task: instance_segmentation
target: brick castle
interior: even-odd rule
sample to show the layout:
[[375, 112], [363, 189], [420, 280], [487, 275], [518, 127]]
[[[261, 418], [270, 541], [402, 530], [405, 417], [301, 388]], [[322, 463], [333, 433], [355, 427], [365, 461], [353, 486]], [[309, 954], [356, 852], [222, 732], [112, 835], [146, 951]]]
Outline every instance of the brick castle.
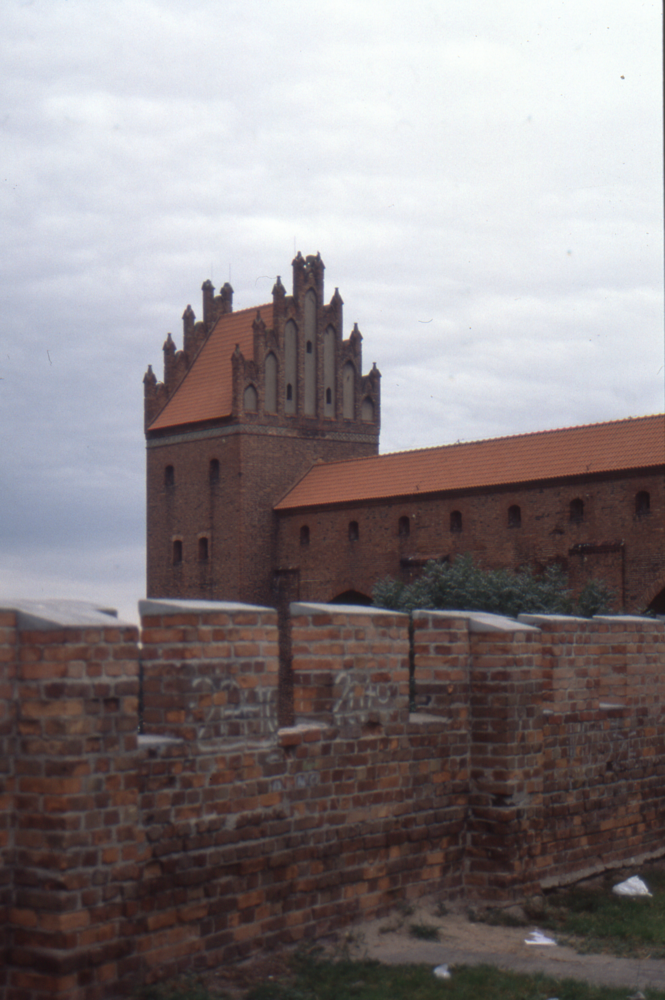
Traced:
[[411, 580], [429, 559], [444, 560], [469, 552], [486, 568], [531, 566], [537, 573], [555, 562], [564, 569], [575, 592], [590, 578], [601, 578], [615, 591], [616, 609], [665, 611], [665, 417], [660, 415], [379, 456], [380, 374], [376, 367], [362, 374], [362, 337], [357, 327], [343, 340], [343, 303], [337, 288], [327, 306], [324, 299], [324, 266], [320, 256], [298, 256], [293, 260], [293, 292], [288, 296], [278, 276], [269, 304], [233, 312], [233, 290], [227, 283], [216, 296], [209, 280], [203, 286], [203, 319], [197, 323], [190, 305], [183, 314], [184, 347], [177, 351], [170, 333], [164, 345], [164, 379], [159, 384], [150, 367], [144, 379], [148, 506], [148, 596], [240, 600], [275, 606], [288, 600], [368, 602], [374, 582], [386, 575]]

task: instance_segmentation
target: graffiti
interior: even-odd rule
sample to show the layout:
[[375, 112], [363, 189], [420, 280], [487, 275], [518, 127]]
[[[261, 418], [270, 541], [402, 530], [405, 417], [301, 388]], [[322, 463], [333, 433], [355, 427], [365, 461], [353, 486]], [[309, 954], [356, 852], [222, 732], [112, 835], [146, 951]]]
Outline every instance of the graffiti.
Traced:
[[196, 677], [191, 684], [195, 696], [190, 703], [192, 713], [199, 724], [197, 738], [203, 739], [215, 737], [250, 735], [254, 730], [263, 733], [277, 731], [277, 693], [274, 687], [243, 688], [233, 677], [213, 676]]

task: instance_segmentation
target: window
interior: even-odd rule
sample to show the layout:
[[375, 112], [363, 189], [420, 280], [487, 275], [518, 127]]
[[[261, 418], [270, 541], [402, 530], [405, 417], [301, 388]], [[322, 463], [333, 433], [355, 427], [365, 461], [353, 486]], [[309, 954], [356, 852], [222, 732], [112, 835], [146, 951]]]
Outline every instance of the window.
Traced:
[[312, 354], [312, 343], [309, 339], [306, 344], [306, 350], [307, 354]]
[[256, 390], [253, 385], [248, 385], [244, 391], [243, 405], [246, 412], [256, 412], [258, 404], [258, 399]]
[[398, 527], [398, 535], [403, 538], [409, 537], [410, 533], [410, 518], [406, 515], [399, 518]]
[[516, 528], [521, 527], [521, 511], [519, 505], [511, 505], [508, 510], [508, 528]]
[[455, 510], [450, 513], [450, 531], [458, 533], [462, 531], [462, 515], [459, 510]]
[[294, 322], [290, 320], [285, 324], [284, 337], [284, 362], [285, 384], [285, 413], [290, 414], [295, 414], [296, 408], [295, 392], [297, 369], [297, 330]]
[[584, 519], [584, 504], [583, 500], [579, 498], [575, 498], [570, 503], [569, 519], [571, 523], [581, 523]]
[[330, 387], [329, 387], [327, 388], [326, 389], [326, 406], [331, 406], [332, 402], [332, 391]]
[[208, 537], [200, 537], [198, 541], [198, 555], [199, 561], [203, 562], [208, 560]]
[[348, 535], [349, 541], [357, 541], [359, 538], [359, 526], [357, 521], [350, 521], [348, 527]]
[[164, 473], [164, 483], [166, 487], [174, 486], [175, 482], [174, 468], [173, 465], [166, 465]]
[[649, 514], [650, 510], [650, 494], [646, 491], [641, 491], [636, 494], [635, 501], [635, 514], [639, 517]]
[[302, 525], [300, 529], [300, 545], [304, 547], [308, 546], [310, 541], [310, 531], [308, 525]]
[[264, 408], [267, 413], [277, 413], [277, 359], [271, 351], [267, 356], [265, 362], [265, 381]]
[[182, 542], [179, 538], [173, 541], [173, 565], [178, 565], [182, 564], [183, 557], [183, 553]]
[[365, 422], [374, 422], [374, 404], [370, 398], [367, 397], [363, 399], [361, 406], [361, 420]]
[[286, 400], [290, 402], [291, 401], [293, 400], [293, 388], [291, 383], [288, 383], [286, 387]]
[[355, 370], [352, 362], [347, 362], [344, 366], [342, 376], [342, 406], [344, 419], [354, 419], [355, 380]]
[[209, 469], [209, 481], [212, 485], [219, 482], [220, 466], [219, 460], [213, 458], [210, 460]]

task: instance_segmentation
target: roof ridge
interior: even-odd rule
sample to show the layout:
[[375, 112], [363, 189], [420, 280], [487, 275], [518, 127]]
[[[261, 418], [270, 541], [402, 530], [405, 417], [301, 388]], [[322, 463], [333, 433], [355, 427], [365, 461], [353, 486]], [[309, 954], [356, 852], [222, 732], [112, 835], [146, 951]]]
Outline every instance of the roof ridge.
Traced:
[[[340, 464], [347, 464], [397, 456], [419, 454], [451, 448], [466, 447], [476, 444], [520, 439], [576, 430], [582, 430], [607, 426], [614, 424], [622, 424], [665, 417], [664, 413], [658, 413], [635, 417], [620, 418], [613, 420], [534, 431], [515, 434], [461, 441], [381, 453], [367, 456], [356, 456], [351, 458], [326, 461], [314, 464], [327, 467]], [[288, 492], [292, 491], [293, 485]]]

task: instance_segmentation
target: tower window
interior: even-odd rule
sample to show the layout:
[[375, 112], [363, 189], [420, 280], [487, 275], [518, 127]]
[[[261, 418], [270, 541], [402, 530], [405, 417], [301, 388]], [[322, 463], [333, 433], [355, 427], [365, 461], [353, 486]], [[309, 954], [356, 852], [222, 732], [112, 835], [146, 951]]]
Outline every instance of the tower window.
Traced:
[[175, 482], [174, 465], [166, 465], [164, 472], [164, 485], [168, 487], [174, 486]]
[[453, 532], [458, 533], [462, 531], [462, 514], [459, 510], [455, 510], [450, 513], [450, 531]]
[[304, 547], [308, 546], [310, 542], [310, 531], [308, 525], [302, 525], [300, 529], [300, 545]]
[[508, 528], [516, 528], [521, 527], [521, 508], [517, 505], [511, 505], [508, 510]]
[[286, 387], [286, 400], [290, 402], [293, 398], [293, 393], [292, 384], [288, 383]]
[[182, 564], [183, 554], [182, 541], [178, 539], [173, 541], [173, 565], [178, 565]]
[[248, 385], [244, 391], [243, 403], [245, 411], [250, 412], [256, 412], [258, 405], [258, 398], [256, 390], [253, 385]]
[[575, 498], [570, 503], [569, 519], [571, 523], [581, 523], [584, 519], [584, 504], [583, 500], [579, 498]]
[[330, 387], [329, 386], [326, 390], [326, 402], [327, 406], [332, 404], [332, 391]]
[[359, 538], [359, 526], [357, 521], [350, 521], [348, 528], [348, 535], [349, 541], [357, 541]]
[[208, 560], [208, 550], [209, 552], [208, 537], [200, 537], [198, 541], [198, 555], [199, 561], [203, 562]]
[[306, 344], [306, 351], [308, 354], [312, 354], [312, 341], [308, 340]]
[[398, 524], [398, 535], [403, 538], [410, 536], [410, 519], [407, 515], [400, 517]]
[[215, 459], [211, 459], [209, 466], [209, 481], [212, 485], [219, 482], [220, 469], [220, 465], [219, 460]]
[[649, 514], [650, 510], [650, 494], [646, 491], [641, 491], [636, 494], [635, 501], [635, 512], [638, 517]]

